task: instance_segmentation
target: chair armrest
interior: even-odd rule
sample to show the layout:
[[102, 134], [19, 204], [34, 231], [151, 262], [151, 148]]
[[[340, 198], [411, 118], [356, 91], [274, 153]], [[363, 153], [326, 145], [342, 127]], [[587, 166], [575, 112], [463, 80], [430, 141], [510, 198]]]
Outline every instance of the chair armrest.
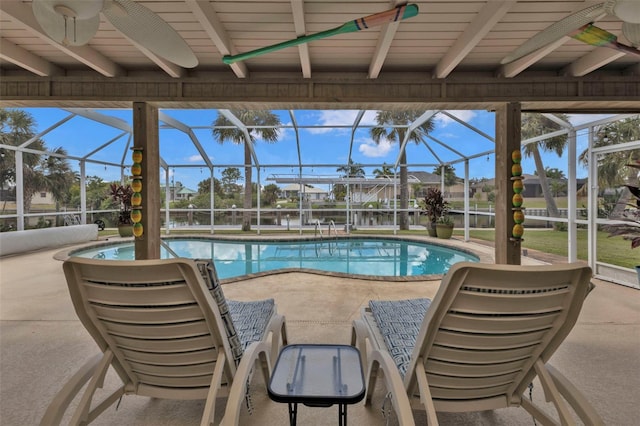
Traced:
[[256, 361], [259, 360], [265, 383], [267, 386], [271, 373], [271, 366], [269, 358], [270, 345], [264, 342], [254, 342], [248, 346], [245, 350], [235, 374], [230, 390], [224, 416], [220, 424], [222, 426], [238, 425], [239, 421], [240, 411], [247, 389], [247, 384]]
[[385, 384], [387, 390], [391, 396], [391, 400], [397, 415], [399, 424], [405, 426], [414, 426], [415, 424], [409, 399], [402, 379], [395, 363], [387, 351], [373, 349], [369, 355], [369, 363], [366, 388], [367, 392], [365, 399], [365, 404], [370, 402], [373, 391], [375, 387], [375, 382], [380, 370], [382, 370]]

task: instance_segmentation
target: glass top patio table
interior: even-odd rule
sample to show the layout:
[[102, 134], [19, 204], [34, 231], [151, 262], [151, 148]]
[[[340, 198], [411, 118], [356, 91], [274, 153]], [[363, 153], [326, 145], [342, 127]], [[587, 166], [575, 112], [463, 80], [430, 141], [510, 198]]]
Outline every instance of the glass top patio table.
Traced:
[[335, 404], [339, 404], [339, 425], [346, 424], [346, 404], [353, 404], [362, 400], [365, 394], [364, 378], [358, 349], [348, 345], [318, 344], [300, 344], [284, 346], [280, 353], [271, 377], [268, 388], [269, 397], [275, 401], [289, 404], [289, 416], [291, 425], [296, 425], [297, 409], [298, 403], [314, 407], [329, 407]]

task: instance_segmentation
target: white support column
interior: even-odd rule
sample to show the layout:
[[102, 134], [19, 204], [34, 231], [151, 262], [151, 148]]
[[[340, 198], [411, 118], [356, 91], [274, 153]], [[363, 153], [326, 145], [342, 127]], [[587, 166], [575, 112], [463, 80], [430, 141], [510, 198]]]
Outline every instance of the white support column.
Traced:
[[17, 226], [17, 230], [20, 231], [24, 230], [25, 220], [24, 213], [24, 182], [23, 159], [23, 155], [22, 151], [15, 151], [15, 163], [16, 185], [16, 200]]
[[568, 262], [577, 262], [577, 205], [576, 172], [576, 131], [572, 129], [569, 133], [568, 156], [568, 189], [567, 193], [568, 201], [568, 211], [567, 215], [568, 223]]
[[393, 215], [394, 219], [393, 224], [393, 234], [396, 235], [397, 233], [397, 168], [394, 172], [394, 189], [393, 196], [394, 194], [393, 200], [394, 204]]
[[87, 221], [87, 208], [86, 185], [86, 164], [85, 160], [79, 161], [80, 175], [80, 197], [81, 223], [86, 225]]
[[214, 213], [215, 207], [214, 196], [215, 184], [214, 171], [214, 167], [211, 167], [210, 172], [211, 170], [210, 185], [210, 220], [211, 226], [210, 233], [213, 234], [215, 233], [214, 227], [215, 217], [215, 211]]
[[170, 204], [171, 192], [172, 190], [170, 186], [170, 170], [167, 164], [165, 171], [165, 189], [166, 187], [165, 196], [165, 234], [168, 235], [170, 234]]
[[594, 132], [594, 128], [589, 126], [588, 159], [589, 168], [588, 179], [588, 209], [589, 213], [588, 224], [588, 264], [596, 274], [597, 272], [596, 264], [597, 262], [597, 223], [598, 201], [598, 193], [599, 189], [598, 182], [598, 154], [593, 153]]
[[470, 239], [470, 218], [469, 211], [470, 207], [469, 192], [469, 160], [467, 159], [464, 163], [464, 239], [467, 243]]
[[260, 167], [258, 166], [256, 167], [257, 171], [257, 210], [257, 235], [260, 235], [261, 231], [260, 227], [261, 225], [261, 180]]
[[441, 173], [441, 189], [440, 189], [443, 195], [444, 195], [445, 191], [445, 173], [446, 167], [447, 166], [443, 165], [440, 167]]

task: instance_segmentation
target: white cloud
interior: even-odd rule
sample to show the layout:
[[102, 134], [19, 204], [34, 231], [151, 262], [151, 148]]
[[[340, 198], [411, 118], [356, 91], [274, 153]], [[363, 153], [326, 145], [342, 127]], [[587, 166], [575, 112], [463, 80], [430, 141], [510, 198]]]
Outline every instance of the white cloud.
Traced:
[[[449, 110], [445, 111], [452, 115], [456, 117], [465, 123], [469, 123], [477, 114], [475, 111], [459, 110]], [[437, 114], [434, 119], [439, 126], [445, 127], [450, 124], [455, 122], [453, 119], [446, 115], [442, 114]]]
[[388, 155], [392, 148], [392, 143], [386, 140], [381, 140], [379, 144], [376, 144], [372, 139], [367, 139], [360, 144], [358, 148], [359, 152], [366, 157], [377, 158], [384, 157]]
[[[203, 157], [199, 154], [194, 154], [196, 155], [192, 155], [186, 158], [186, 161], [190, 163], [204, 163]], [[213, 161], [213, 157], [209, 157], [209, 159]]]
[[[314, 119], [319, 126], [353, 126], [359, 111], [355, 110], [327, 110], [325, 111], [320, 111]], [[350, 130], [345, 128], [312, 128], [306, 129], [309, 133], [316, 134], [322, 134], [334, 131], [343, 132]], [[360, 123], [368, 125], [375, 124], [376, 111], [366, 111]]]

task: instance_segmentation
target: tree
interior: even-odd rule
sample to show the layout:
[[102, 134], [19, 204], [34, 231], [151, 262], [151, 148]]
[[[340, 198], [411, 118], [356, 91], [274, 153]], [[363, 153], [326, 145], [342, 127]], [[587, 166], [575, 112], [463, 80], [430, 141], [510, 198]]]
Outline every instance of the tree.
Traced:
[[[542, 161], [540, 150], [548, 152], [554, 152], [560, 157], [567, 146], [568, 136], [564, 134], [528, 144], [523, 147], [523, 154], [527, 157], [533, 157], [536, 168], [536, 173], [539, 178], [540, 184], [550, 217], [559, 217], [559, 212], [548, 183], [544, 165]], [[522, 139], [526, 139], [559, 130], [559, 125], [543, 115], [539, 113], [524, 113], [522, 116]], [[565, 122], [569, 121], [566, 114], [554, 114], [559, 118]]]
[[450, 165], [443, 165], [445, 166], [435, 167], [433, 173], [438, 176], [442, 176], [442, 169], [444, 168], [445, 172], [444, 177], [444, 183], [446, 187], [455, 185], [459, 181], [455, 174], [455, 169]]
[[[640, 159], [640, 150], [630, 150], [626, 151], [619, 151], [598, 156], [598, 185], [603, 192], [605, 188], [614, 188], [619, 187], [629, 180], [634, 178], [637, 171], [626, 165]], [[604, 147], [640, 139], [640, 118], [628, 118], [615, 122], [606, 124], [595, 129], [594, 147]], [[612, 213], [619, 215], [626, 206], [631, 196], [630, 191], [621, 191]], [[588, 167], [588, 148], [579, 155], [579, 161]]]
[[237, 182], [242, 179], [241, 173], [238, 168], [231, 167], [223, 170], [222, 173], [222, 178], [221, 180], [223, 188], [225, 194], [231, 194], [237, 191], [238, 187]]
[[267, 184], [263, 190], [262, 201], [264, 205], [273, 205], [277, 202], [278, 198], [278, 193], [280, 192], [280, 188], [275, 184]]
[[[56, 203], [56, 211], [59, 211], [59, 204], [68, 200], [69, 191], [75, 179], [68, 162], [64, 157], [68, 153], [62, 148], [56, 148], [52, 153], [58, 155], [50, 155], [45, 158], [43, 155], [30, 152], [21, 153], [23, 160], [23, 206], [25, 212], [29, 212], [33, 195], [40, 191], [50, 191]], [[18, 146], [31, 140], [27, 147], [32, 150], [46, 152], [47, 148], [43, 140], [36, 138], [36, 122], [30, 114], [22, 110], [0, 108], [0, 142], [7, 145]], [[4, 149], [2, 153], [2, 169], [0, 173], [0, 187], [4, 188], [7, 183], [15, 185], [16, 173], [16, 151]]]
[[391, 167], [386, 165], [386, 164], [387, 163], [383, 164], [382, 168], [377, 168], [373, 170], [373, 175], [377, 178], [387, 177], [395, 175], [394, 174], [394, 172]]
[[66, 158], [67, 152], [64, 148], [58, 147], [53, 152], [56, 156], [52, 155], [45, 159], [42, 165], [44, 169], [43, 174], [44, 186], [47, 191], [51, 193], [52, 197], [56, 204], [55, 209], [59, 213], [61, 204], [67, 205], [70, 200], [70, 189], [75, 181], [80, 179], [72, 170]]
[[[197, 190], [199, 194], [209, 194], [211, 191], [211, 179], [204, 179], [198, 183], [198, 188]], [[224, 192], [222, 184], [220, 180], [214, 177], [214, 194], [221, 196], [223, 196]], [[239, 175], [239, 170], [238, 173]]]
[[[365, 178], [365, 172], [361, 165], [355, 163], [350, 159], [347, 165], [342, 166], [337, 168], [336, 171], [339, 172], [341, 177], [349, 179], [350, 178]], [[352, 184], [348, 184], [348, 189], [352, 188]]]
[[[377, 127], [371, 128], [370, 135], [376, 144], [385, 141], [401, 143], [404, 139], [407, 131], [407, 127], [391, 127], [395, 125], [403, 125], [407, 126], [413, 122], [422, 115], [422, 111], [410, 111], [377, 111], [376, 118]], [[408, 176], [406, 151], [404, 149], [400, 154], [400, 203], [401, 211], [399, 223], [401, 230], [409, 230], [409, 222], [408, 205], [409, 199]], [[409, 140], [417, 144], [421, 142], [424, 136], [433, 130], [434, 126], [432, 118], [423, 123], [414, 131], [409, 136]]]
[[[218, 115], [213, 124], [214, 128], [212, 132], [215, 139], [221, 144], [227, 141], [244, 145], [245, 184], [244, 203], [244, 208], [242, 226], [242, 231], [247, 231], [251, 230], [252, 187], [251, 185], [252, 171], [252, 160], [250, 146], [256, 143], [258, 137], [267, 142], [277, 142], [279, 138], [280, 134], [278, 127], [281, 123], [279, 117], [270, 111], [262, 110], [246, 110], [231, 110], [231, 113], [237, 117], [243, 124], [247, 126], [245, 135], [245, 130], [233, 127], [233, 123], [231, 122], [222, 114]], [[247, 133], [250, 141], [245, 140]], [[256, 128], [250, 126], [261, 126]]]

